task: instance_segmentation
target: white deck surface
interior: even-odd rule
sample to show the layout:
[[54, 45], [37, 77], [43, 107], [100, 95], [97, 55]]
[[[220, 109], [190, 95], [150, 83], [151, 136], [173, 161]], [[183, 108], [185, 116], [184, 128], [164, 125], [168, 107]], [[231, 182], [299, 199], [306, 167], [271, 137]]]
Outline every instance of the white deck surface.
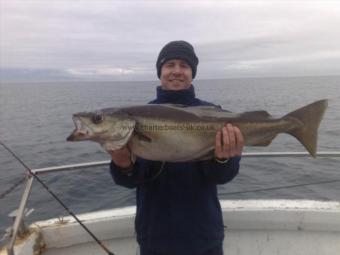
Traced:
[[[220, 202], [223, 210], [224, 222], [227, 227], [224, 248], [226, 255], [280, 255], [340, 255], [340, 202], [301, 201], [287, 200], [253, 200], [231, 201], [225, 200]], [[125, 208], [84, 214], [79, 216], [86, 225], [98, 238], [104, 242], [115, 255], [136, 255], [137, 247], [134, 231], [134, 207]], [[44, 250], [43, 255], [83, 255], [106, 254], [72, 218], [66, 216], [64, 224], [55, 219], [36, 223], [34, 226], [38, 226], [42, 234], [42, 239], [47, 249]], [[22, 251], [16, 255], [31, 255], [32, 245], [37, 243], [32, 236], [32, 244], [27, 244], [26, 250], [20, 249], [20, 245], [15, 248]]]
[[[43, 255], [76, 255], [80, 254], [87, 255], [93, 255], [106, 254], [97, 244], [91, 243], [84, 243], [86, 244], [77, 245], [69, 247], [55, 249], [51, 249], [43, 253]], [[120, 239], [111, 240], [104, 243], [115, 255], [119, 255], [128, 254], [133, 255], [137, 254], [137, 248], [138, 246], [134, 238], [124, 238]]]

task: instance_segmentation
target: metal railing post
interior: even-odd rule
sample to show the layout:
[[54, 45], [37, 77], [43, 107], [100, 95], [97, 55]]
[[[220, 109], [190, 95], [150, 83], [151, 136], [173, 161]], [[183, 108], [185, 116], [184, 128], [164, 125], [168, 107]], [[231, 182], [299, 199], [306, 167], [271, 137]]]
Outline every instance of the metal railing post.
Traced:
[[13, 248], [15, 243], [19, 228], [22, 222], [25, 209], [29, 195], [30, 191], [31, 191], [32, 185], [34, 179], [33, 176], [29, 175], [28, 178], [26, 186], [22, 197], [21, 200], [13, 226], [13, 230], [12, 234], [11, 239], [7, 247], [7, 251], [8, 255], [14, 255], [14, 253]]

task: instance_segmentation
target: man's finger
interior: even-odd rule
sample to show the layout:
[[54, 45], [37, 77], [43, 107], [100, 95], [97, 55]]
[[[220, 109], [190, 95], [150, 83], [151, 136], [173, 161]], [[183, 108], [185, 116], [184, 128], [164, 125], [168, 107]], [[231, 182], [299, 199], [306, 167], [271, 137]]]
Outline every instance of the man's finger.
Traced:
[[230, 140], [229, 131], [227, 127], [227, 126], [228, 125], [224, 126], [222, 130], [223, 136], [223, 156], [227, 158], [229, 157], [230, 153]]
[[237, 155], [240, 156], [241, 156], [244, 144], [244, 139], [242, 134], [239, 128], [238, 127], [234, 127], [234, 130], [236, 139], [236, 143]]
[[235, 156], [235, 146], [236, 142], [234, 129], [232, 125], [230, 124], [228, 124], [227, 127], [229, 139], [229, 152], [231, 157]]
[[222, 137], [221, 131], [219, 131], [216, 133], [215, 142], [215, 156], [219, 158], [221, 158], [222, 154], [221, 156], [222, 152], [222, 145], [221, 141]]

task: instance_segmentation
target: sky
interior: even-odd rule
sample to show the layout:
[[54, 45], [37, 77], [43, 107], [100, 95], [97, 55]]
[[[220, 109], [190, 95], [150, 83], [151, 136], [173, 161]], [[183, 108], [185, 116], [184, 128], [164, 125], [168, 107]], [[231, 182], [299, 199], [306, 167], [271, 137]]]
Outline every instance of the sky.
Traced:
[[159, 52], [166, 43], [175, 40], [186, 40], [193, 45], [199, 60], [197, 79], [213, 79], [247, 77], [302, 76], [319, 75], [340, 75], [340, 1], [304, 1], [300, 0], [276, 1], [154, 1], [66, 0], [43, 1], [33, 0], [0, 0], [0, 81], [58, 80], [132, 80], [157, 80], [155, 64]]

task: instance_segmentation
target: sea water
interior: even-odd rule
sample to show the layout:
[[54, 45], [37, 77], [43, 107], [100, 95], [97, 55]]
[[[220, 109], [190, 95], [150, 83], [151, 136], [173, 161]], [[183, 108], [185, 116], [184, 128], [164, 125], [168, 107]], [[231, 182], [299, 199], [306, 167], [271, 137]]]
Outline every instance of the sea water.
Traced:
[[[32, 168], [36, 168], [94, 161], [110, 160], [110, 158], [98, 144], [89, 142], [74, 143], [66, 142], [66, 138], [74, 128], [71, 116], [74, 112], [87, 111], [110, 107], [143, 104], [154, 99], [158, 81], [142, 81], [140, 82], [67, 82], [23, 83], [0, 83], [0, 139], [16, 152], [26, 164]], [[325, 98], [329, 99], [329, 106], [319, 129], [318, 151], [340, 151], [340, 76], [323, 77], [253, 78], [214, 80], [199, 80], [194, 82], [197, 97], [220, 105], [225, 109], [235, 112], [258, 110], [265, 110], [276, 116], [281, 116], [312, 102]], [[242, 158], [239, 175], [230, 183], [219, 186], [220, 199], [297, 199], [340, 200], [340, 182], [284, 188], [283, 187], [331, 180], [340, 180], [340, 158], [317, 158], [307, 157], [299, 158], [290, 157], [286, 158]], [[135, 190], [122, 187], [113, 183], [109, 171], [109, 166], [66, 172], [61, 172], [40, 176], [43, 180], [75, 214], [111, 208], [135, 205]], [[35, 208], [34, 213], [26, 220], [29, 222], [68, 214], [43, 188], [35, 181], [28, 203], [28, 208]], [[0, 146], [0, 194], [25, 175], [27, 171], [6, 151]], [[23, 184], [0, 201], [0, 238], [11, 222], [7, 215], [18, 206], [24, 187]], [[284, 151], [305, 151], [301, 144], [291, 136], [283, 134], [277, 137], [270, 146], [261, 148], [257, 147], [246, 147], [245, 151], [263, 152]], [[264, 189], [278, 187], [278, 189], [231, 194], [235, 192]]]

